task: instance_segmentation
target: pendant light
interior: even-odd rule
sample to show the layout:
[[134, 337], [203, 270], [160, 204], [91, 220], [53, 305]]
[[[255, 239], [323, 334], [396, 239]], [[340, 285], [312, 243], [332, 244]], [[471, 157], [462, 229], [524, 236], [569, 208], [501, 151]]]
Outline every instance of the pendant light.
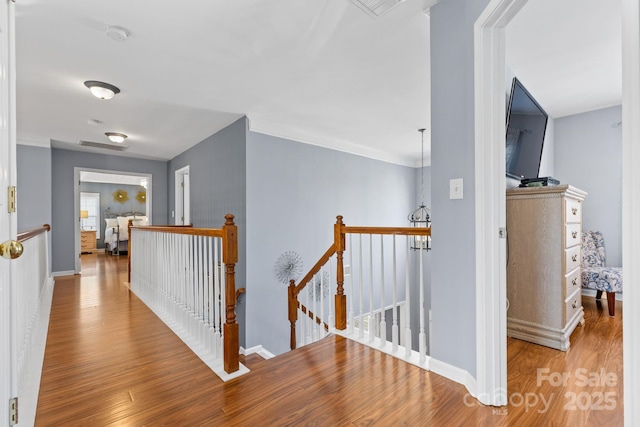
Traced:
[[[426, 228], [431, 226], [430, 213], [430, 209], [425, 206], [424, 199], [424, 133], [425, 129], [420, 129], [418, 130], [421, 134], [421, 151], [422, 155], [421, 162], [421, 203], [417, 209], [409, 213], [408, 219], [412, 226], [418, 228]], [[431, 250], [431, 236], [411, 236], [410, 241], [410, 245], [411, 249], [420, 250]]]

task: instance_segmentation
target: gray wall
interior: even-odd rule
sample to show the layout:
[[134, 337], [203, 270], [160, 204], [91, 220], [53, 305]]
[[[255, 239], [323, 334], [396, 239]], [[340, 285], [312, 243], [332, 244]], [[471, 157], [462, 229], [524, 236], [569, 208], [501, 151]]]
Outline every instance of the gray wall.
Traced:
[[[106, 209], [109, 208], [112, 214], [119, 214], [127, 212], [131, 212], [146, 213], [146, 203], [140, 203], [136, 198], [139, 191], [145, 191], [144, 187], [136, 185], [131, 185], [108, 183], [80, 182], [80, 192], [87, 192], [100, 193], [100, 237], [97, 241], [97, 248], [104, 248], [104, 240], [106, 224], [104, 214]], [[118, 190], [123, 190], [128, 193], [129, 199], [123, 203], [118, 202], [113, 199], [113, 193]]]
[[415, 169], [391, 164], [332, 150], [248, 131], [247, 138], [247, 277], [247, 346], [262, 345], [270, 351], [280, 354], [289, 349], [289, 323], [287, 319], [287, 285], [278, 281], [273, 272], [274, 265], [279, 256], [287, 251], [296, 251], [303, 259], [305, 273], [320, 257], [333, 242], [333, 226], [337, 215], [343, 215], [346, 225], [379, 226], [407, 226], [407, 215], [415, 206]]
[[[431, 286], [433, 323], [431, 355], [437, 359], [468, 371], [471, 375], [476, 376], [475, 243], [475, 200], [474, 115], [474, 23], [487, 4], [489, 0], [448, 0], [431, 7], [431, 102], [432, 144], [431, 189], [433, 209], [433, 240]], [[449, 180], [462, 177], [464, 181], [464, 200], [449, 200]]]
[[74, 237], [74, 226], [77, 215], [74, 211], [74, 167], [138, 173], [144, 173], [152, 175], [152, 220], [155, 225], [167, 223], [167, 162], [123, 157], [103, 154], [98, 154], [52, 148], [52, 171], [51, 175], [52, 191], [52, 272], [71, 271], [75, 270]]
[[52, 168], [51, 149], [46, 147], [39, 147], [23, 145], [17, 145], [17, 172], [18, 216], [17, 223], [18, 231], [24, 231], [39, 227], [43, 224], [52, 224], [52, 198], [51, 175]]
[[[229, 213], [233, 214], [238, 228], [239, 252], [239, 260], [236, 266], [236, 288], [245, 287], [246, 277], [246, 176], [246, 119], [242, 118], [172, 159], [168, 164], [168, 212], [175, 210], [175, 171], [188, 165], [190, 178], [190, 218], [194, 227], [221, 228], [225, 221], [225, 215]], [[245, 346], [245, 296], [241, 296], [236, 310], [237, 320], [240, 326], [240, 345]], [[172, 224], [174, 218], [169, 218]]]
[[622, 167], [622, 126], [616, 126], [621, 120], [621, 106], [612, 107], [556, 119], [555, 140], [556, 177], [564, 183], [569, 184], [588, 192], [583, 209], [583, 230], [600, 230], [604, 235], [606, 246], [607, 264], [611, 266], [622, 266], [621, 219], [622, 209], [621, 205]]

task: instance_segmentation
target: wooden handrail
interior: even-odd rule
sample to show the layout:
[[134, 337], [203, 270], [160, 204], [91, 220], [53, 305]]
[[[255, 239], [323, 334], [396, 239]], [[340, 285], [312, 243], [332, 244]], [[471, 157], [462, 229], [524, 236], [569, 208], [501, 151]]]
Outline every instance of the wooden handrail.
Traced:
[[430, 227], [425, 228], [423, 227], [370, 227], [348, 226], [344, 226], [343, 229], [345, 234], [383, 234], [390, 235], [388, 234], [416, 236], [416, 235], [423, 236], [431, 236], [431, 231]]
[[21, 232], [20, 231], [17, 235], [16, 240], [22, 243], [40, 234], [50, 231], [51, 227], [49, 224], [45, 224], [41, 227], [39, 227], [34, 229]]
[[309, 271], [299, 282], [295, 289], [295, 297], [299, 294], [310, 281], [313, 277], [313, 276], [319, 272], [321, 267], [335, 254], [335, 246], [333, 243], [329, 248], [321, 257], [318, 261]]

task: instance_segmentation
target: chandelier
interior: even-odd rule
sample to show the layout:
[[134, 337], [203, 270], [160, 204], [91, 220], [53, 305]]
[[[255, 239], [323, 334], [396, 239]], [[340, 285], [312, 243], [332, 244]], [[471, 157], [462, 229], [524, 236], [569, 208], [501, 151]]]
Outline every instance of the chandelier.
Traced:
[[[430, 209], [425, 206], [424, 199], [424, 133], [425, 129], [419, 129], [422, 143], [421, 148], [422, 157], [421, 160], [421, 202], [418, 208], [409, 213], [408, 219], [412, 226], [416, 228], [427, 228], [431, 226]], [[420, 250], [431, 250], [431, 237], [424, 235], [416, 235], [410, 237], [410, 245], [411, 249]]]

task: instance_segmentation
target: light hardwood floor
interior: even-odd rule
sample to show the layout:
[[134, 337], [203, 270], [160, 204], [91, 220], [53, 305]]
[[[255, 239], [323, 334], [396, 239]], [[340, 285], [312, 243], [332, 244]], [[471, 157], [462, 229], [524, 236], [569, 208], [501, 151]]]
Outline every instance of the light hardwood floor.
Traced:
[[563, 426], [621, 426], [623, 417], [622, 352], [622, 305], [618, 303], [615, 318], [608, 317], [606, 301], [600, 306], [592, 298], [584, 298], [586, 325], [575, 330], [568, 353], [508, 338], [509, 406], [502, 408], [484, 407], [468, 395], [464, 387], [349, 340], [334, 336], [269, 360], [247, 359], [251, 373], [226, 383], [218, 379], [126, 286], [126, 258], [99, 254], [83, 255], [83, 275], [56, 279], [36, 420], [37, 426], [220, 426], [339, 425], [530, 426], [554, 425]]

